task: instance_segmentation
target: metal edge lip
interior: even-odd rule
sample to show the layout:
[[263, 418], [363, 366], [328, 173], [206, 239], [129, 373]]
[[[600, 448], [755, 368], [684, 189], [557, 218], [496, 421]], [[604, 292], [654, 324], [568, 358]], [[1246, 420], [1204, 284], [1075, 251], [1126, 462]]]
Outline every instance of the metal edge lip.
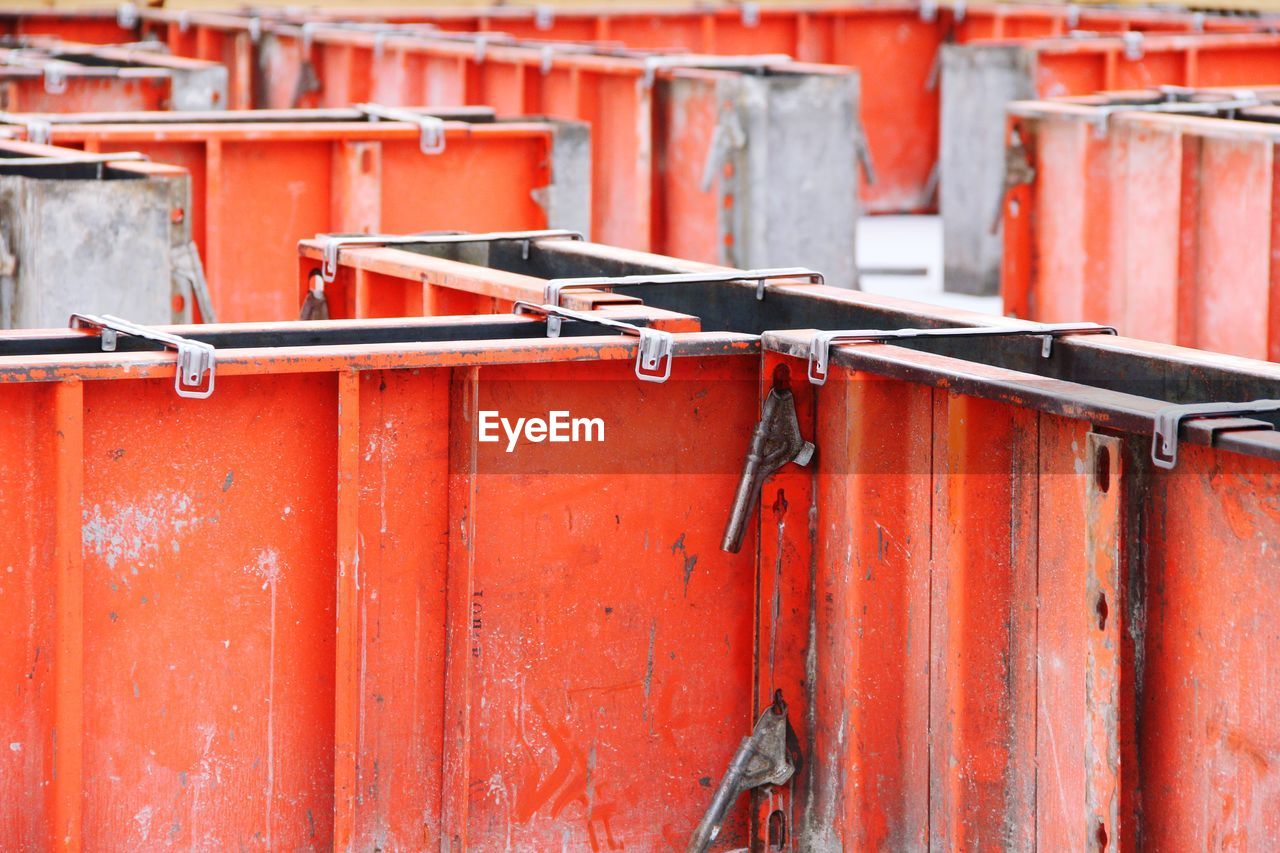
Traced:
[[[1050, 414], [1091, 421], [1094, 425], [1146, 436], [1152, 435], [1156, 414], [1171, 405], [1166, 401], [1023, 372], [887, 344], [862, 344], [852, 347], [836, 347], [831, 350], [830, 364], [968, 395], [1035, 409]], [[1269, 429], [1249, 432], [1225, 432], [1209, 427], [1190, 421], [1184, 425], [1184, 442], [1280, 461], [1280, 433]], [[766, 332], [762, 337], [762, 349], [799, 358], [809, 358], [809, 331]], [[1072, 346], [1060, 340], [1057, 346]], [[1260, 426], [1266, 422], [1252, 420]]]

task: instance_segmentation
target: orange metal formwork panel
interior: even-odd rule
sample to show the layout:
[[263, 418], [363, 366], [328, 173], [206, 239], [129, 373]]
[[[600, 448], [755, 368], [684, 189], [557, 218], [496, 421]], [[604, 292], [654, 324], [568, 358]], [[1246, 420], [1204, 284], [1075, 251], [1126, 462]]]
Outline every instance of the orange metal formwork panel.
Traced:
[[215, 110], [224, 108], [227, 94], [227, 71], [220, 64], [123, 47], [77, 43], [46, 36], [21, 36], [11, 45], [0, 46], [0, 61], [4, 66], [5, 77], [0, 92], [0, 106], [9, 111], [50, 112], [159, 109]]
[[[1242, 758], [1240, 745], [1271, 742], [1270, 712], [1280, 699], [1253, 674], [1278, 654], [1274, 635], [1252, 628], [1270, 619], [1271, 551], [1280, 536], [1278, 443], [1269, 423], [1251, 421], [1245, 449], [1190, 447], [1173, 471], [1151, 464], [1151, 419], [1169, 402], [1158, 394], [1197, 371], [1186, 397], [1228, 393], [1274, 395], [1279, 372], [1257, 363], [1111, 338], [1072, 340], [1072, 367], [1035, 369], [1038, 346], [999, 357], [983, 344], [901, 347], [863, 345], [834, 353], [827, 384], [814, 390], [816, 576], [815, 651], [813, 836], [833, 848], [1000, 847], [1074, 849], [1184, 843], [1188, 837], [1222, 844], [1275, 837], [1265, 767]], [[793, 375], [806, 371], [812, 333], [766, 333], [765, 350], [784, 353]], [[1242, 573], [1222, 556], [1224, 542], [1248, 551]], [[1140, 372], [1126, 384], [1116, 355], [1136, 357]]]
[[1035, 320], [1059, 320], [1078, 312], [1119, 327], [1125, 334], [1261, 359], [1280, 360], [1280, 309], [1274, 295], [1275, 187], [1274, 150], [1280, 135], [1272, 105], [1276, 91], [1201, 91], [1196, 98], [1226, 102], [1224, 107], [1168, 101], [1166, 95], [1152, 91], [1011, 105], [1010, 134], [1019, 141], [1015, 157], [1025, 157], [1034, 170], [1034, 181], [1013, 191], [1005, 207], [1004, 299], [1006, 313]]
[[[990, 317], [810, 285], [689, 281], [632, 288], [611, 316], [664, 322], [688, 303], [706, 307], [703, 333], [676, 334], [673, 380], [661, 386], [636, 382], [630, 339], [546, 335], [541, 323], [491, 317], [179, 328], [215, 346], [220, 384], [208, 401], [180, 401], [172, 392], [173, 358], [149, 352], [96, 353], [96, 338], [38, 331], [0, 337], [0, 399], [14, 414], [5, 461], [23, 503], [0, 502], [15, 531], [20, 605], [46, 615], [4, 645], [24, 701], [1, 709], [35, 751], [2, 757], [41, 779], [57, 727], [58, 766], [82, 768], [50, 793], [22, 788], [37, 804], [13, 834], [67, 826], [91, 840], [196, 823], [213, 841], [332, 846], [437, 846], [576, 846], [682, 846], [739, 740], [779, 687], [788, 700], [804, 771], [734, 811], [724, 843], [802, 849], [874, 846], [1135, 846], [1137, 838], [1271, 838], [1265, 768], [1239, 749], [1275, 740], [1274, 690], [1240, 691], [1241, 680], [1280, 651], [1268, 633], [1271, 552], [1280, 542], [1280, 439], [1267, 420], [1204, 421], [1182, 408], [1182, 456], [1169, 471], [1152, 463], [1152, 430], [1172, 405], [1280, 397], [1280, 366], [1095, 334], [1100, 328], [987, 327]], [[540, 240], [473, 264], [383, 247], [340, 252], [348, 269], [436, 269], [463, 279], [459, 292], [508, 299], [565, 275], [714, 274], [704, 265], [566, 240]], [[762, 486], [739, 556], [717, 551], [748, 435], [764, 398], [780, 386], [793, 392], [800, 432], [819, 447], [811, 468], [786, 467]], [[564, 404], [621, 424], [623, 443], [563, 450], [543, 442], [512, 455], [478, 441], [478, 411], [490, 403], [526, 414]], [[876, 330], [867, 344], [830, 343], [825, 385], [812, 385], [813, 331], [751, 333], [779, 327]], [[111, 812], [111, 777], [94, 772], [109, 758], [116, 775], [167, 760]], [[45, 584], [31, 546], [50, 550], [60, 586]], [[958, 338], [892, 338], [893, 330], [943, 327]], [[208, 665], [234, 649], [236, 669]], [[1221, 541], [1241, 544], [1228, 568]]]
[[[729, 555], [715, 547], [738, 474], [722, 450], [749, 433], [757, 399], [758, 345], [743, 335], [678, 335], [671, 381], [641, 384], [632, 373], [635, 347], [616, 337], [546, 337], [538, 322], [487, 318], [421, 322], [427, 331], [404, 336], [402, 321], [361, 336], [342, 323], [250, 329], [223, 326], [176, 329], [219, 341], [217, 390], [208, 400], [182, 400], [172, 393], [172, 358], [152, 352], [92, 353], [36, 354], [29, 336], [4, 341], [32, 354], [2, 358], [0, 404], [11, 419], [3, 462], [6, 565], [15, 566], [3, 585], [5, 677], [17, 693], [3, 706], [5, 802], [0, 834], [11, 847], [149, 846], [159, 838], [181, 846], [542, 848], [564, 843], [581, 849], [658, 848], [686, 839], [731, 751], [752, 722], [755, 586], [751, 552]], [[601, 449], [522, 443], [517, 454], [475, 440], [477, 413], [491, 407], [527, 415], [564, 406], [605, 420], [609, 433]], [[725, 843], [745, 843], [744, 808], [725, 831]], [[312, 345], [260, 348], [279, 334], [313, 338]], [[672, 488], [690, 499], [673, 512]]]
[[[861, 194], [870, 213], [917, 211], [935, 208], [939, 110], [936, 59], [940, 46], [983, 38], [1025, 38], [1060, 35], [1072, 30], [1183, 32], [1249, 30], [1264, 25], [1252, 20], [1164, 11], [1099, 9], [1085, 7], [984, 4], [889, 3], [802, 5], [745, 4], [729, 8], [545, 7], [435, 8], [417, 9], [364, 7], [315, 9], [300, 13], [264, 8], [252, 12], [264, 21], [391, 23], [428, 23], [448, 31], [508, 33], [520, 38], [615, 42], [642, 49], [674, 48], [708, 54], [786, 53], [802, 61], [844, 65], [857, 69], [862, 81], [862, 108], [875, 182], [862, 182]], [[188, 11], [144, 10], [142, 28], [186, 49], [204, 27], [220, 31], [206, 38], [209, 45], [230, 37], [235, 21]], [[247, 92], [253, 87], [248, 77], [232, 87]], [[250, 25], [241, 19], [240, 31]]]
[[592, 238], [612, 244], [728, 265], [756, 267], [807, 264], [821, 267], [834, 285], [855, 286], [854, 248], [857, 213], [857, 77], [844, 69], [795, 63], [774, 57], [743, 58], [744, 68], [711, 68], [723, 58], [591, 53], [503, 41], [447, 40], [400, 34], [384, 38], [374, 33], [336, 28], [311, 29], [276, 26], [268, 53], [276, 63], [271, 79], [290, 104], [299, 88], [293, 81], [314, 77], [323, 84], [302, 101], [338, 105], [364, 100], [432, 105], [489, 104], [501, 114], [537, 113], [592, 124]]
[[[298, 306], [293, 293], [294, 262], [285, 248], [319, 232], [369, 233], [458, 227], [476, 229], [586, 228], [588, 152], [586, 128], [565, 122], [529, 121], [455, 121], [448, 110], [439, 111], [449, 121], [439, 121], [443, 150], [423, 153], [423, 128], [408, 121], [372, 121], [357, 109], [280, 111], [266, 114], [232, 112], [221, 116], [123, 114], [111, 116], [8, 116], [8, 120], [45, 134], [58, 143], [97, 152], [140, 151], [154, 160], [181, 166], [192, 173], [191, 229], [203, 260], [216, 319], [226, 322], [296, 319]], [[465, 119], [469, 110], [454, 111]]]
[[[1170, 85], [1194, 87], [1275, 85], [1280, 82], [1280, 34], [1256, 33], [1194, 36], [1132, 34], [1129, 38], [1048, 39], [1019, 44], [996, 42], [950, 47], [944, 52], [944, 89], [948, 79], [954, 96], [950, 109], [944, 104], [944, 172], [963, 176], [943, 190], [944, 243], [949, 288], [970, 292], [998, 292], [1001, 241], [997, 227], [1003, 190], [1020, 180], [1020, 175], [1006, 175], [1001, 122], [1008, 101]], [[945, 198], [954, 191], [949, 209]]]
[[[816, 471], [787, 467], [764, 487], [755, 520], [762, 601], [761, 646], [779, 649], [759, 687], [799, 691], [810, 705], [799, 731], [809, 769], [757, 813], [785, 812], [799, 849], [998, 846], [1135, 847], [1139, 838], [1224, 837], [1231, 820], [1239, 820], [1237, 837], [1271, 838], [1264, 768], [1238, 761], [1227, 737], [1265, 744], [1273, 737], [1266, 712], [1280, 700], [1264, 687], [1239, 692], [1256, 663], [1278, 654], [1273, 639], [1249, 643], [1251, 664], [1226, 651], [1235, 640], [1216, 607], [1203, 605], [1205, 576], [1227, 571], [1218, 542], [1241, 541], [1260, 555], [1231, 598], [1233, 626], [1267, 619], [1267, 556], [1280, 540], [1280, 442], [1269, 420], [1234, 421], [1215, 437], [1207, 420], [1185, 424], [1186, 445], [1182, 461], [1170, 472], [1151, 463], [1153, 421], [1171, 405], [1280, 396], [1280, 367], [1115, 337], [1060, 338], [1047, 358], [1033, 327], [1018, 337], [832, 349], [831, 378], [820, 388], [803, 382], [813, 333], [766, 332], [762, 376], [787, 366], [802, 431], [818, 445]], [[340, 266], [376, 287], [403, 285], [472, 295], [466, 311], [492, 299], [528, 297], [553, 278], [603, 269], [612, 275], [715, 274], [703, 266], [568, 241], [548, 241], [492, 255], [480, 266], [399, 248], [353, 247], [338, 253]], [[702, 303], [708, 327], [750, 331], [784, 325], [871, 330], [988, 324], [991, 319], [809, 285], [771, 284], [758, 301], [751, 285], [654, 284], [617, 291], [677, 312]], [[319, 243], [304, 247], [304, 282], [320, 260]], [[1186, 679], [1205, 678], [1221, 690], [1208, 702]], [[1203, 802], [1224, 803], [1230, 820], [1204, 819]], [[1192, 657], [1181, 653], [1180, 631], [1199, 632]], [[1196, 510], [1182, 511], [1183, 489], [1196, 493]], [[1167, 571], [1176, 579], [1176, 592], [1157, 580]], [[1210, 548], [1199, 535], [1215, 529]]]
[[115, 10], [84, 10], [23, 9], [19, 10], [0, 11], [0, 36], [6, 37], [41, 36], [54, 36], [69, 41], [98, 44], [117, 44], [135, 40], [137, 21], [119, 18]]

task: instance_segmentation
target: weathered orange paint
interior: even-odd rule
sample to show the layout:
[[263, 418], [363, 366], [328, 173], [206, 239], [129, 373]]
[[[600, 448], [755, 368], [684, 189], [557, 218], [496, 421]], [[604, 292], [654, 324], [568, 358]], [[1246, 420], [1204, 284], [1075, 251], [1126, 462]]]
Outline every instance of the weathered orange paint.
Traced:
[[1034, 182], [1010, 194], [1005, 203], [1005, 256], [1002, 270], [1005, 312], [1044, 322], [1085, 315], [1118, 327], [1123, 334], [1261, 359], [1280, 360], [1280, 305], [1274, 256], [1277, 187], [1274, 151], [1278, 136], [1265, 108], [1224, 117], [1143, 113], [1113, 106], [1158, 98], [1154, 91], [1014, 104], [1010, 130], [1021, 138], [1036, 172]]
[[[984, 38], [1023, 39], [1063, 35], [1074, 30], [1101, 32], [1233, 32], [1265, 27], [1266, 21], [1160, 10], [982, 3], [938, 4], [930, 12], [916, 2], [850, 3], [833, 4], [756, 4], [722, 8], [655, 7], [471, 8], [316, 8], [300, 15], [271, 9], [257, 9], [258, 21], [224, 14], [144, 9], [142, 31], [160, 34], [179, 54], [219, 59], [223, 52], [192, 53], [200, 33], [209, 32], [202, 44], [213, 47], [231, 39], [248, 43], [250, 25], [270, 34], [274, 23], [357, 22], [399, 24], [425, 22], [447, 31], [505, 34], [524, 39], [613, 42], [640, 49], [675, 49], [707, 54], [786, 53], [801, 61], [856, 67], [862, 80], [862, 111], [876, 179], [861, 186], [866, 208], [873, 213], [923, 211], [935, 208], [939, 120], [936, 56], [943, 43], [965, 43]], [[282, 82], [259, 81], [246, 66], [244, 76], [233, 76], [233, 91], [246, 93], [275, 85], [292, 96], [294, 74], [271, 74]], [[296, 43], [267, 47], [274, 59], [296, 63], [302, 61]], [[512, 78], [501, 97], [518, 97], [519, 85]], [[352, 51], [343, 49], [340, 62], [352, 61]], [[509, 69], [508, 76], [529, 76]]]

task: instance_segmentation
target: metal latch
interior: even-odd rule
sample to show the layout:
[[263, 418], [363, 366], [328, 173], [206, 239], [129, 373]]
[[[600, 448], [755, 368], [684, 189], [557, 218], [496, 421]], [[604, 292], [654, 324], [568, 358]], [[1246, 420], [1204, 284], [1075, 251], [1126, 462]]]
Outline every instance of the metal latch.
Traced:
[[[317, 234], [316, 239], [324, 241], [322, 253], [322, 276], [326, 282], [332, 282], [336, 276], [338, 255], [341, 248], [349, 246], [380, 247], [404, 245], [479, 243], [486, 242], [520, 241], [524, 243], [524, 257], [528, 256], [529, 242], [546, 239], [566, 239], [580, 241], [586, 239], [580, 232], [563, 229], [525, 231], [472, 233], [449, 232], [414, 235], [361, 235], [349, 236]], [[0, 166], [4, 165], [4, 161], [0, 159]]]
[[1073, 335], [1102, 334], [1116, 335], [1116, 328], [1092, 323], [1075, 323], [1049, 324], [1030, 323], [1018, 325], [924, 329], [908, 328], [893, 330], [818, 331], [810, 342], [808, 358], [808, 375], [811, 382], [820, 386], [826, 382], [828, 372], [830, 349], [833, 344], [888, 343], [906, 339], [931, 338], [1031, 336], [1042, 338], [1041, 356], [1047, 358], [1052, 355], [1052, 343], [1055, 338]]
[[740, 552], [747, 521], [758, 504], [764, 482], [787, 463], [792, 462], [806, 467], [812, 459], [816, 447], [802, 437], [789, 380], [790, 374], [785, 365], [779, 365], [774, 374], [773, 387], [765, 401], [760, 419], [754, 429], [749, 449], [722, 542], [721, 549], [731, 553]]
[[[1156, 466], [1171, 470], [1176, 466], [1179, 437], [1179, 428], [1183, 420], [1218, 419], [1280, 411], [1280, 400], [1261, 399], [1247, 402], [1191, 404], [1168, 406], [1155, 414], [1152, 450], [1152, 460]], [[1274, 430], [1274, 426], [1266, 422], [1251, 421], [1240, 425], [1209, 427], [1213, 432], [1231, 430]]]
[[687, 853], [703, 853], [708, 850], [719, 834], [729, 810], [743, 792], [751, 789], [786, 784], [802, 764], [798, 738], [787, 714], [787, 706], [780, 689], [775, 692], [773, 702], [759, 719], [749, 737], [743, 739], [716, 791], [709, 807], [688, 844]]
[[559, 307], [561, 294], [567, 290], [587, 289], [611, 291], [620, 288], [675, 284], [696, 284], [730, 282], [754, 282], [756, 286], [756, 298], [763, 301], [767, 283], [774, 280], [803, 278], [814, 284], [824, 284], [824, 277], [822, 273], [805, 268], [775, 268], [744, 271], [701, 273], [687, 273], [553, 279], [548, 281], [544, 290], [544, 302]]
[[[109, 353], [116, 350], [118, 336], [122, 334], [150, 340], [177, 352], [177, 371], [175, 377], [175, 391], [181, 397], [201, 399], [208, 398], [213, 393], [215, 374], [215, 351], [213, 345], [148, 328], [111, 315], [71, 314], [69, 327], [74, 329], [100, 332], [102, 350]], [[207, 385], [203, 380], [207, 373]]]
[[420, 149], [423, 154], [432, 155], [443, 153], [445, 149], [445, 121], [437, 116], [419, 113], [410, 110], [369, 103], [356, 104], [354, 108], [374, 121], [380, 120], [409, 123], [418, 125], [420, 129]]
[[523, 301], [516, 301], [513, 306], [513, 314], [536, 314], [545, 318], [548, 338], [559, 337], [564, 319], [568, 319], [610, 328], [639, 339], [634, 372], [639, 380], [662, 383], [670, 377], [673, 357], [674, 336], [668, 332], [615, 320], [592, 313], [580, 312], [551, 305], [539, 305]]

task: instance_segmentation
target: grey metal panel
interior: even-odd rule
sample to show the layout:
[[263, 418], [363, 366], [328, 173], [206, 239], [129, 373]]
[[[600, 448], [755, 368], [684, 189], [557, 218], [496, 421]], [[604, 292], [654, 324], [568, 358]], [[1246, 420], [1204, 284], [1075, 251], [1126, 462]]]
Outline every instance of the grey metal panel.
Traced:
[[[0, 176], [0, 234], [13, 258], [13, 274], [0, 280], [5, 292], [0, 300], [0, 326], [7, 328], [44, 328], [65, 326], [72, 312], [112, 313], [143, 324], [163, 324], [190, 320], [190, 295], [174, 279], [172, 251], [186, 241], [187, 224], [172, 222], [174, 207], [186, 207], [187, 179], [69, 180]], [[175, 310], [174, 293], [183, 295], [182, 310]]]
[[942, 53], [941, 164], [940, 206], [943, 228], [944, 290], [978, 295], [999, 293], [1002, 238], [999, 226], [992, 232], [1003, 197], [1005, 108], [1010, 101], [1034, 97], [1034, 58], [1030, 51], [1015, 45], [946, 45]]
[[856, 231], [860, 207], [858, 192], [858, 153], [861, 136], [859, 109], [859, 79], [857, 75], [771, 73], [763, 75], [739, 74], [721, 81], [721, 103], [734, 102], [734, 115], [721, 115], [721, 123], [738, 122], [728, 135], [740, 134], [739, 144], [728, 145], [735, 175], [743, 177], [720, 190], [734, 194], [732, 206], [720, 205], [733, 240], [720, 242], [725, 252], [722, 262], [730, 266], [749, 268], [806, 266], [823, 272], [831, 286], [857, 288]]
[[225, 66], [220, 65], [201, 69], [171, 69], [172, 93], [168, 109], [174, 111], [205, 111], [226, 109], [228, 96], [228, 72]]
[[554, 126], [554, 136], [551, 169], [551, 183], [546, 187], [534, 191], [534, 197], [547, 213], [547, 227], [575, 230], [590, 238], [591, 211], [591, 153], [590, 128], [588, 123], [550, 119], [541, 119]]

